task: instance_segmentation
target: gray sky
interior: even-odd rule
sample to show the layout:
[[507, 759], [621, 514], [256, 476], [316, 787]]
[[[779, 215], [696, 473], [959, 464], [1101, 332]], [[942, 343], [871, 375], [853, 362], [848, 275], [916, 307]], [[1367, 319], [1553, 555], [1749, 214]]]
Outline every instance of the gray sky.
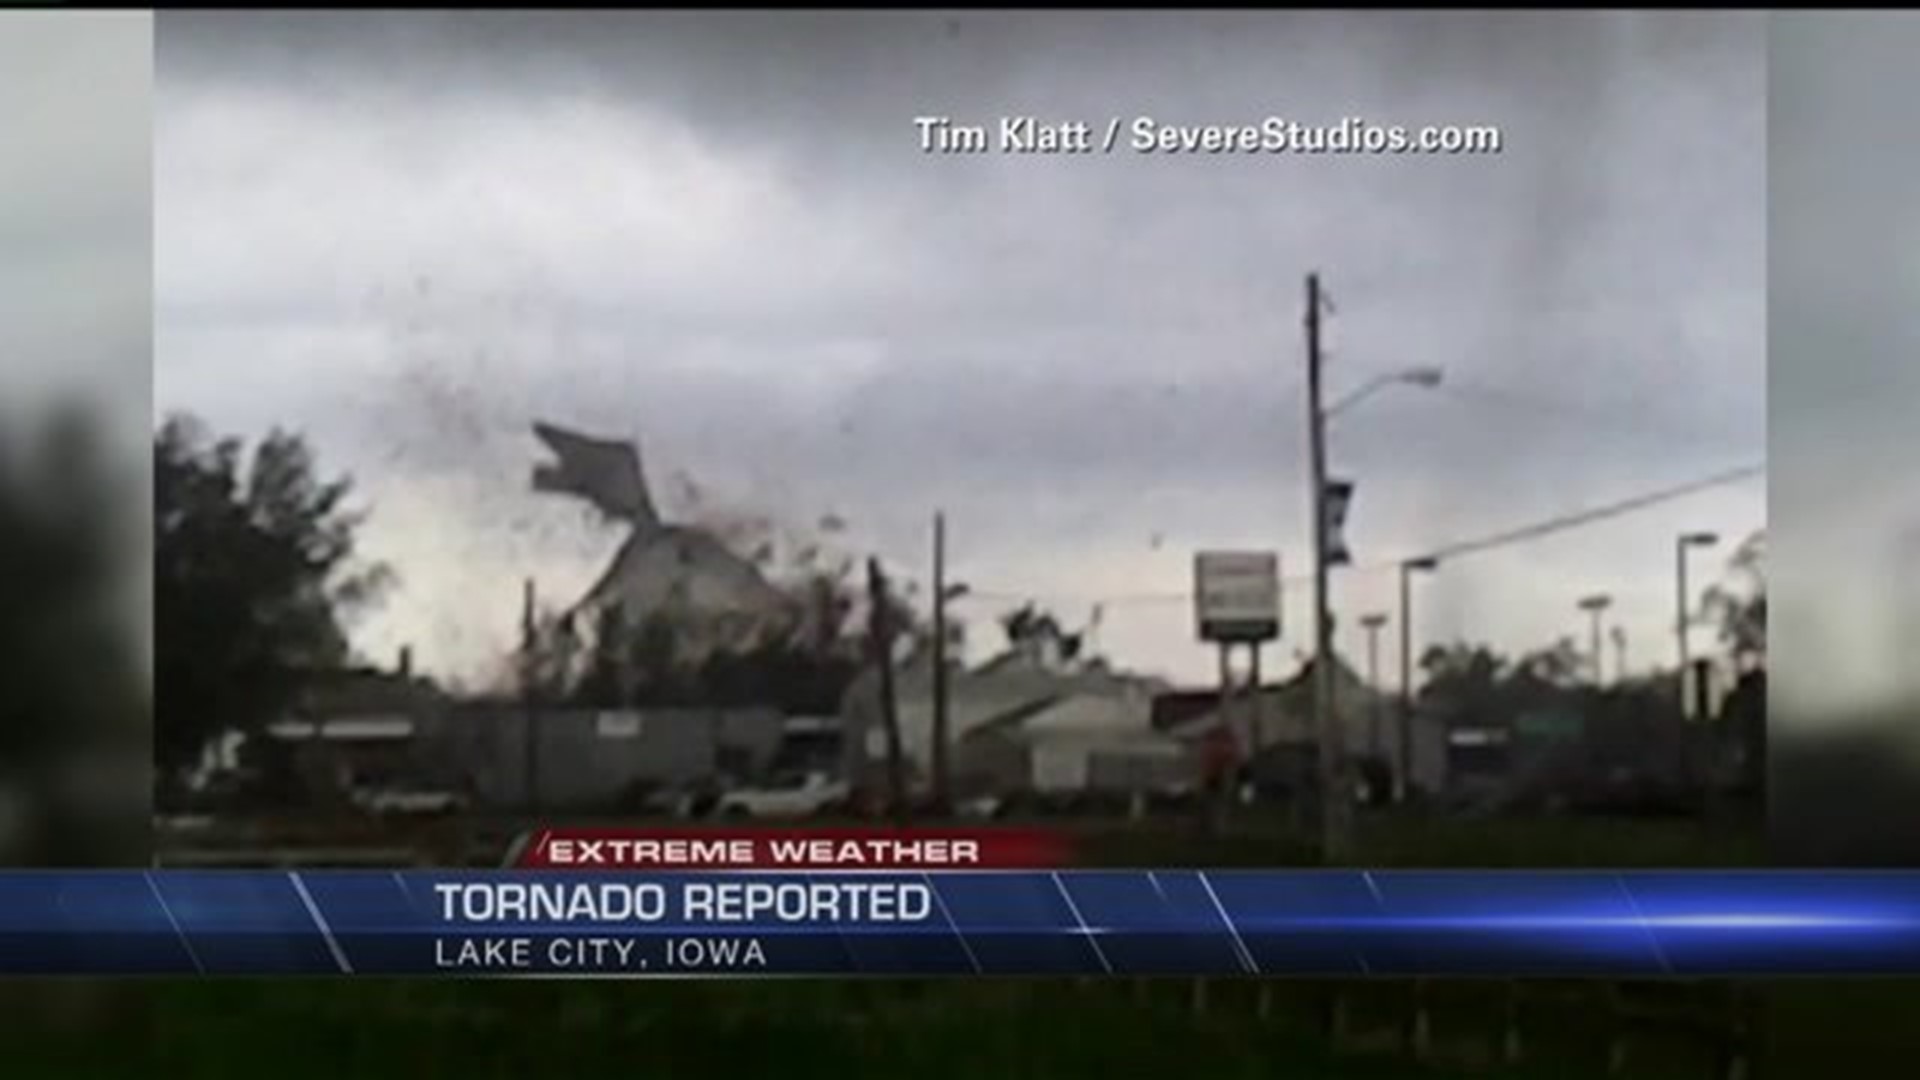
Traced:
[[[411, 640], [428, 667], [469, 672], [511, 640], [522, 573], [571, 601], [618, 542], [575, 508], [527, 492], [533, 417], [640, 439], [662, 501], [685, 508], [671, 476], [693, 476], [711, 512], [764, 516], [793, 531], [832, 511], [850, 522], [842, 546], [919, 567], [933, 508], [948, 510], [955, 575], [986, 595], [967, 609], [978, 621], [1030, 594], [1076, 622], [1105, 597], [1101, 645], [1124, 663], [1196, 679], [1211, 671], [1184, 600], [1196, 547], [1278, 546], [1289, 569], [1306, 568], [1301, 277], [1318, 268], [1338, 309], [1327, 328], [1333, 393], [1410, 364], [1444, 365], [1445, 388], [1384, 392], [1335, 426], [1334, 470], [1359, 482], [1348, 538], [1364, 565], [1763, 459], [1765, 440], [1765, 54], [1758, 15], [1370, 14], [649, 15], [162, 15], [156, 114], [156, 403], [247, 434], [277, 423], [309, 432], [328, 464], [355, 474], [373, 511], [366, 546], [398, 569], [404, 585], [361, 629], [371, 653]], [[1673, 533], [1707, 527], [1735, 538], [1765, 524], [1765, 485], [1754, 481], [1544, 542], [1463, 560], [1423, 586], [1417, 633], [1525, 648], [1583, 628], [1573, 600], [1597, 588], [1615, 593], [1636, 668], [1671, 657]], [[1141, 114], [1176, 121], [1499, 125], [1505, 152], [1481, 157], [923, 155], [912, 119], [928, 112], [989, 125], [1010, 112], [1094, 123]], [[1342, 611], [1392, 607], [1393, 575], [1351, 572], [1336, 585]], [[1307, 590], [1288, 596], [1286, 653], [1302, 646]]]

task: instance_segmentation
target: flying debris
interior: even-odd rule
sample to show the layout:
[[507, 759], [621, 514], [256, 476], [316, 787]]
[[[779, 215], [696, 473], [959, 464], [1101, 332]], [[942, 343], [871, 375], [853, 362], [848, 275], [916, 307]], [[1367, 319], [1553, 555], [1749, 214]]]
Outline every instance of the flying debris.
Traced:
[[638, 450], [632, 442], [593, 438], [537, 421], [533, 426], [534, 433], [551, 451], [556, 461], [535, 467], [532, 486], [536, 492], [571, 495], [587, 500], [609, 518], [630, 523], [638, 530], [655, 530], [662, 526], [645, 482]]
[[655, 510], [642, 468], [640, 453], [633, 442], [595, 438], [537, 421], [533, 431], [554, 454], [557, 462], [534, 469], [533, 490], [585, 499], [611, 519], [629, 524], [629, 535], [605, 571], [567, 616], [574, 626], [598, 627], [600, 616], [613, 611], [630, 627], [656, 615], [672, 618], [683, 632], [681, 644], [696, 652], [743, 647], [789, 627], [792, 617], [790, 598], [767, 580], [758, 567], [704, 528], [664, 522]]

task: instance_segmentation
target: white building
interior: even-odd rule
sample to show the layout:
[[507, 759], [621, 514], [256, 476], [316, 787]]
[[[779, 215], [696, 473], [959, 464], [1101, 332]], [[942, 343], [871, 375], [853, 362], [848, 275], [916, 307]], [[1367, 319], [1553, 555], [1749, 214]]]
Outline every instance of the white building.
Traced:
[[[972, 670], [950, 663], [948, 675], [948, 736], [952, 777], [957, 787], [988, 786], [1054, 791], [1078, 789], [1126, 771], [1118, 762], [1138, 757], [1163, 761], [1178, 755], [1178, 745], [1152, 727], [1152, 704], [1159, 682], [1111, 671], [1099, 663], [1065, 664], [1033, 650], [1015, 650]], [[907, 660], [896, 674], [895, 695], [903, 759], [917, 783], [923, 783], [933, 764], [934, 674], [930, 658], [923, 653]], [[887, 760], [887, 735], [880, 707], [877, 672], [867, 671], [854, 683], [843, 708], [854, 768], [870, 775]]]
[[[1258, 693], [1241, 692], [1221, 707], [1217, 689], [1187, 691], [1162, 697], [1161, 728], [1184, 741], [1199, 742], [1224, 726], [1232, 734], [1232, 742], [1244, 758], [1279, 747], [1317, 747], [1319, 737], [1313, 702], [1313, 666], [1310, 660], [1285, 682], [1263, 686]], [[1334, 675], [1334, 709], [1342, 722], [1345, 748], [1351, 757], [1374, 757], [1387, 762], [1397, 774], [1401, 768], [1398, 697], [1371, 686], [1345, 663], [1337, 664]], [[1425, 790], [1436, 791], [1444, 787], [1447, 757], [1445, 732], [1428, 717], [1416, 715], [1411, 721], [1412, 783]], [[1184, 699], [1184, 709], [1174, 699]]]

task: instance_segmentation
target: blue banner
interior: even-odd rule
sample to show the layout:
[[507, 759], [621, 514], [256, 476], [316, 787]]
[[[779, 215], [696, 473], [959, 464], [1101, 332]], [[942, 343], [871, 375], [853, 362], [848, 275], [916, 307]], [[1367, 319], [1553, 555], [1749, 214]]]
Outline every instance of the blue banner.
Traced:
[[0, 973], [547, 975], [582, 976], [1100, 974], [1259, 975], [1736, 975], [1920, 973], [1920, 872], [1791, 872], [1135, 871], [733, 872], [704, 873], [103, 871], [0, 873]]

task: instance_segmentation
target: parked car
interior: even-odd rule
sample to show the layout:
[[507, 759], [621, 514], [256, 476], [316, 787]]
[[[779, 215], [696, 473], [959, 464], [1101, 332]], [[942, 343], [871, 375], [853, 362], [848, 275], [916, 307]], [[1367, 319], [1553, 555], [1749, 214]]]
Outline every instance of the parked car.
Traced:
[[650, 815], [687, 819], [704, 817], [712, 813], [721, 795], [721, 787], [716, 781], [701, 780], [693, 782], [652, 787], [629, 802], [628, 807]]
[[812, 816], [845, 802], [850, 794], [849, 785], [821, 771], [777, 777], [770, 785], [734, 789], [720, 795], [714, 811], [724, 817], [784, 818]]
[[956, 815], [963, 818], [981, 820], [991, 820], [1003, 817], [1010, 809], [1009, 800], [1002, 795], [989, 793], [961, 799], [955, 803], [954, 808]]
[[375, 816], [435, 816], [457, 812], [468, 808], [468, 799], [458, 791], [397, 786], [358, 787], [350, 793], [350, 801], [363, 811]]

